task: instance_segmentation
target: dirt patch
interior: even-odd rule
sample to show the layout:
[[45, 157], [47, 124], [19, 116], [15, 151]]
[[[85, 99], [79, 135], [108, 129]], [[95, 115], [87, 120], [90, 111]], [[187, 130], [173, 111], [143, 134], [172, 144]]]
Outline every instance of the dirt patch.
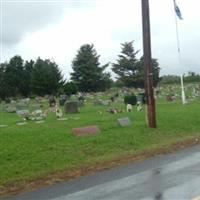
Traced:
[[195, 138], [184, 141], [178, 142], [170, 145], [166, 147], [158, 148], [146, 151], [139, 152], [129, 156], [108, 161], [97, 163], [92, 166], [86, 166], [64, 172], [58, 172], [36, 180], [24, 182], [10, 184], [5, 186], [0, 186], [0, 196], [7, 196], [14, 195], [27, 191], [29, 191], [37, 189], [41, 187], [49, 186], [59, 182], [68, 181], [76, 178], [81, 176], [94, 174], [95, 172], [107, 169], [132, 162], [141, 161], [154, 156], [159, 155], [163, 155], [175, 152], [175, 151], [179, 150], [199, 144], [200, 144], [200, 137], [195, 137]]

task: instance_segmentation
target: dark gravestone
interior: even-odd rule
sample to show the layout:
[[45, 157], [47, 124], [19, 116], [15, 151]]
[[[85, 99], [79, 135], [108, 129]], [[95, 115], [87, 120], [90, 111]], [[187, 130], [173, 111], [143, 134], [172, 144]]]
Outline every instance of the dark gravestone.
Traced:
[[77, 128], [72, 129], [73, 134], [77, 136], [83, 136], [92, 135], [99, 134], [101, 131], [98, 127], [94, 125], [94, 126], [83, 127]]
[[111, 96], [113, 97], [110, 98], [112, 103], [113, 102], [115, 101], [115, 97]]
[[126, 126], [130, 126], [131, 124], [131, 122], [129, 118], [127, 117], [123, 118], [121, 118], [117, 120], [120, 126], [125, 127]]
[[140, 102], [142, 104], [146, 104], [147, 103], [146, 100], [146, 94], [144, 93], [139, 93], [137, 97], [137, 102]]
[[64, 106], [64, 105], [67, 100], [67, 95], [60, 95], [59, 102], [60, 106]]
[[64, 108], [65, 106], [65, 113], [78, 113], [79, 111], [78, 102], [66, 102]]
[[52, 94], [49, 98], [49, 105], [50, 107], [54, 107], [56, 103], [56, 100], [54, 96]]

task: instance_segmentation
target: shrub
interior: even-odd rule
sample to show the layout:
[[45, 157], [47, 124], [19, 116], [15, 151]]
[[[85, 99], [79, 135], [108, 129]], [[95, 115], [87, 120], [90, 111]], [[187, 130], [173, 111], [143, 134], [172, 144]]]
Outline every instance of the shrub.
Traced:
[[130, 94], [132, 95], [128, 95], [124, 97], [124, 103], [127, 104], [136, 105], [137, 101], [137, 98], [135, 94]]
[[73, 82], [67, 82], [64, 86], [64, 93], [69, 96], [73, 95], [71, 94], [76, 94], [78, 92], [78, 88], [76, 84]]

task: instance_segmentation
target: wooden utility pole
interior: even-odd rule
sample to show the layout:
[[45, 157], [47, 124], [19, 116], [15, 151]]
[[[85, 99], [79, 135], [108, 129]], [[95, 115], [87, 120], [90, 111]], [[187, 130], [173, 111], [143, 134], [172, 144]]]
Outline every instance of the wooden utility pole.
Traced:
[[143, 34], [143, 48], [144, 56], [145, 76], [145, 89], [147, 104], [147, 110], [148, 124], [150, 128], [156, 128], [156, 121], [155, 102], [154, 96], [153, 81], [153, 72], [152, 67], [151, 48], [151, 42], [150, 27], [149, 8], [149, 0], [141, 0], [142, 2], [142, 14]]

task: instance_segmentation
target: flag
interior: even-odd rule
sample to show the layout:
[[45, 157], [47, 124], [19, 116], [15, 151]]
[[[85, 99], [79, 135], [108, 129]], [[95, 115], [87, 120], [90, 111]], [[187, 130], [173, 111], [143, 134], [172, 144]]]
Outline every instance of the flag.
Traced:
[[181, 12], [175, 0], [174, 1], [174, 6], [175, 12], [179, 19], [183, 20]]

